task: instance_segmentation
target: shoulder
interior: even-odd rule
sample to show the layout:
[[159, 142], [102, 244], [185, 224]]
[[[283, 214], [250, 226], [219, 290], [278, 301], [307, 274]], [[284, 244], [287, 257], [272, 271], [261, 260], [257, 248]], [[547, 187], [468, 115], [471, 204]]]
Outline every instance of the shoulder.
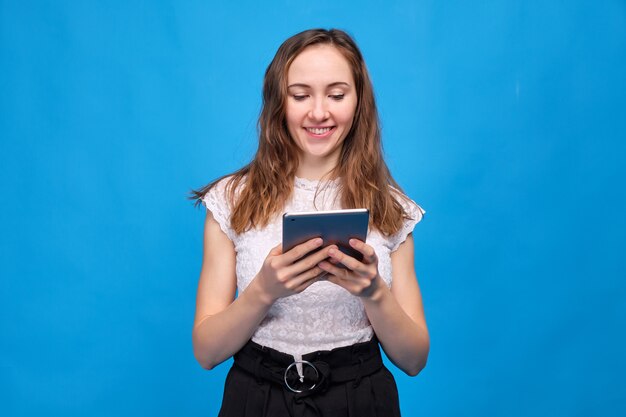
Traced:
[[390, 185], [391, 192], [395, 199], [401, 206], [404, 213], [404, 217], [401, 228], [394, 235], [389, 236], [389, 240], [391, 251], [394, 251], [407, 239], [408, 235], [412, 233], [416, 224], [420, 222], [424, 218], [425, 210], [408, 196], [398, 189]]
[[231, 213], [233, 208], [233, 197], [236, 198], [236, 194], [231, 194], [232, 187], [240, 188], [237, 184], [236, 178], [232, 175], [228, 175], [212, 182], [201, 199], [206, 208], [211, 214], [222, 230], [232, 241], [235, 235], [230, 222]]
[[390, 185], [390, 190], [392, 195], [395, 199], [401, 206], [403, 210], [405, 215], [405, 219], [413, 220], [415, 224], [419, 222], [424, 218], [425, 210], [408, 196], [400, 190]]
[[[231, 193], [234, 198], [240, 193], [242, 187], [245, 182], [245, 177], [241, 178], [231, 174], [232, 175], [227, 175], [216, 180], [209, 184], [205, 193], [201, 199], [205, 205], [215, 199], [220, 199], [222, 203], [230, 202]], [[232, 193], [234, 189], [235, 193]]]

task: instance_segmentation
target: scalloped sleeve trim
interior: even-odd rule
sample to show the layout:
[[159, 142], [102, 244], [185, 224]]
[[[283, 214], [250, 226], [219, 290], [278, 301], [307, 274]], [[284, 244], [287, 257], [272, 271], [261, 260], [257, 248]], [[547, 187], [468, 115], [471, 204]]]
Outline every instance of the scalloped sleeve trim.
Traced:
[[210, 211], [222, 230], [230, 240], [234, 242], [236, 235], [230, 224], [231, 209], [226, 192], [226, 178], [218, 183], [205, 194], [202, 200], [207, 210]]
[[407, 197], [406, 200], [402, 202], [404, 209], [411, 218], [409, 219], [405, 219], [400, 230], [390, 238], [391, 252], [395, 251], [406, 239], [413, 230], [416, 224], [420, 222], [423, 218], [425, 213], [425, 210]]

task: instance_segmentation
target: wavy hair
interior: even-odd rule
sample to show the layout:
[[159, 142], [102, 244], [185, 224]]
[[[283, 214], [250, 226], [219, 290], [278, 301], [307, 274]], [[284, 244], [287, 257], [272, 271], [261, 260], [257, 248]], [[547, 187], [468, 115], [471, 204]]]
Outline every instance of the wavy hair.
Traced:
[[266, 226], [273, 217], [282, 210], [292, 194], [295, 175], [298, 167], [298, 147], [288, 132], [286, 120], [287, 72], [295, 57], [310, 45], [325, 44], [332, 45], [346, 58], [352, 70], [358, 100], [351, 128], [343, 142], [338, 165], [327, 175], [328, 179], [339, 178], [339, 190], [342, 208], [368, 208], [370, 212], [370, 226], [385, 234], [393, 234], [399, 231], [407, 214], [399, 200], [404, 197], [384, 161], [379, 120], [371, 81], [361, 53], [353, 39], [346, 32], [336, 29], [314, 29], [301, 32], [289, 38], [281, 45], [265, 73], [263, 87], [262, 108], [258, 123], [259, 143], [255, 156], [250, 163], [231, 174], [220, 178], [197, 190], [191, 191], [197, 205], [205, 194], [221, 180], [228, 177], [226, 189], [232, 208], [230, 221], [232, 229], [238, 234], [253, 228]]

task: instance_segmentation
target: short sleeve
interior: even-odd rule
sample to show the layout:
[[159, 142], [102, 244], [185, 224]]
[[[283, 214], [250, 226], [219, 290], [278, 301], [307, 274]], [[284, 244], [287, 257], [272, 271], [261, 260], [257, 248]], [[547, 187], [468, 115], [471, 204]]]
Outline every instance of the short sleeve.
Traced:
[[221, 180], [214, 186], [203, 196], [202, 201], [207, 209], [210, 211], [222, 230], [228, 237], [232, 241], [234, 241], [236, 234], [232, 228], [230, 220], [231, 214], [231, 208], [228, 196], [227, 189], [228, 177]]
[[399, 200], [409, 218], [403, 220], [402, 226], [400, 230], [389, 238], [390, 247], [392, 252], [398, 249], [399, 246], [405, 241], [407, 237], [413, 230], [416, 224], [420, 222], [426, 211], [412, 200], [405, 196], [402, 196]]

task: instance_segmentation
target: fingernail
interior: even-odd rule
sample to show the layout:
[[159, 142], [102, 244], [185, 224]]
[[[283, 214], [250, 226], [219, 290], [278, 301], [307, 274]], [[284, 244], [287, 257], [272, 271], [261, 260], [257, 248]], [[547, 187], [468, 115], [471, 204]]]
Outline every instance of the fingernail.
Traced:
[[319, 245], [323, 243], [323, 240], [321, 238], [317, 238], [315, 241], [315, 244]]
[[334, 249], [330, 249], [328, 253], [330, 254], [328, 255], [334, 255], [336, 254], [336, 250]]

